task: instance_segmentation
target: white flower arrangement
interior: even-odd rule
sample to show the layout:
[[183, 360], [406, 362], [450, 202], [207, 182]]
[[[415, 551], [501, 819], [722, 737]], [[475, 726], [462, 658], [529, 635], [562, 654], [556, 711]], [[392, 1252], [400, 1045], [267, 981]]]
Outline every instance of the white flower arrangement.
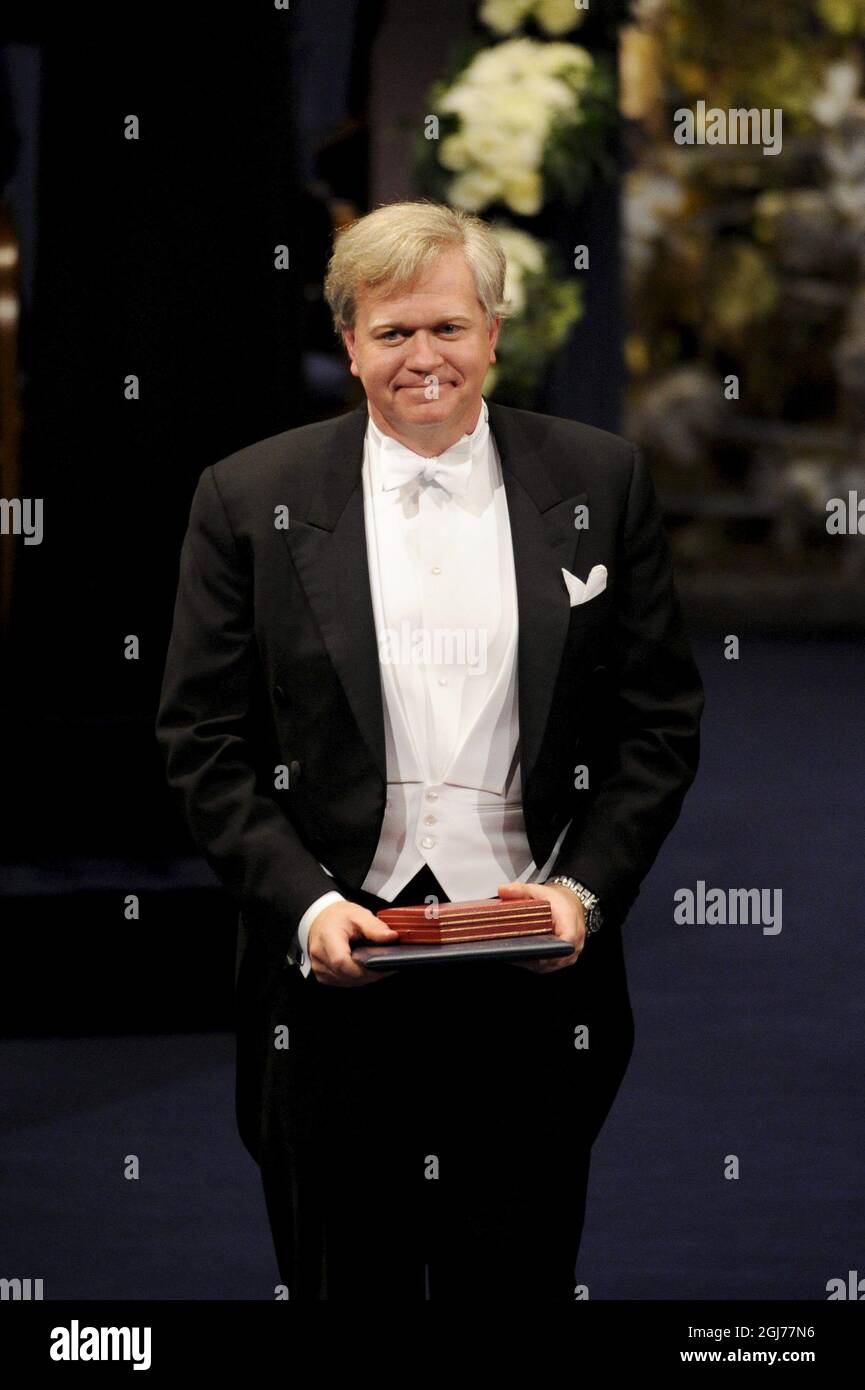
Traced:
[[502, 202], [518, 215], [535, 216], [543, 205], [543, 166], [546, 144], [556, 121], [578, 126], [583, 118], [580, 100], [591, 84], [594, 66], [591, 55], [578, 45], [517, 38], [480, 51], [438, 101], [439, 111], [460, 117], [459, 129], [442, 140], [439, 155], [440, 165], [456, 174], [448, 189], [448, 202], [476, 213], [493, 202]]
[[541, 274], [546, 268], [545, 250], [542, 242], [528, 233], [500, 222], [493, 222], [490, 227], [505, 251], [507, 262], [505, 281], [505, 298], [508, 302], [509, 315], [519, 315], [524, 311], [526, 302], [524, 282], [527, 273]]
[[576, 4], [574, 0], [484, 0], [480, 7], [479, 16], [483, 23], [500, 35], [512, 34], [518, 30], [528, 18], [534, 20], [544, 32], [557, 36], [568, 32], [583, 20], [584, 9]]
[[504, 293], [507, 304], [507, 330], [497, 346], [497, 365], [489, 368], [484, 383], [484, 393], [492, 395], [503, 392], [508, 401], [531, 409], [551, 357], [559, 348], [582, 313], [581, 287], [575, 277], [556, 278], [545, 242], [502, 221], [494, 221], [489, 226], [504, 249], [507, 261]]

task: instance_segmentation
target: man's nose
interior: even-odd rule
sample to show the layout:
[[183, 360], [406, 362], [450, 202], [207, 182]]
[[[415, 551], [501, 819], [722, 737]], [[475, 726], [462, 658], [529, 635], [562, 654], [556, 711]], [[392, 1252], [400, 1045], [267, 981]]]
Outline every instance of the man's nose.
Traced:
[[413, 334], [410, 342], [409, 351], [406, 361], [408, 367], [418, 371], [431, 371], [443, 361], [439, 345], [434, 335], [424, 330], [419, 330]]

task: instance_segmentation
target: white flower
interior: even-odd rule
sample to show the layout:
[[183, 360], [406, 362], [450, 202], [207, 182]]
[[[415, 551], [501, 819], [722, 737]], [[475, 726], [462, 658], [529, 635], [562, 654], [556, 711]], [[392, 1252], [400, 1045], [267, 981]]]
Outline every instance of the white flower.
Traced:
[[823, 88], [812, 101], [811, 110], [816, 120], [823, 125], [832, 126], [838, 123], [844, 116], [858, 93], [860, 81], [860, 71], [857, 63], [850, 61], [841, 61], [830, 65], [825, 71]]
[[450, 201], [456, 206], [471, 212], [478, 212], [496, 197], [500, 191], [500, 183], [498, 178], [478, 170], [473, 170], [457, 176], [450, 186], [449, 195]]
[[459, 116], [459, 129], [444, 139], [438, 156], [443, 167], [458, 174], [448, 190], [449, 200], [474, 212], [491, 202], [502, 199], [517, 213], [533, 215], [542, 207], [542, 169], [545, 147], [555, 118], [571, 119], [575, 124], [581, 120], [580, 96], [590, 79], [593, 65], [591, 56], [577, 45], [518, 38], [480, 51], [437, 103], [440, 112]]
[[543, 244], [527, 233], [500, 222], [493, 222], [491, 229], [504, 249], [507, 260], [504, 297], [510, 302], [510, 310], [513, 315], [521, 314], [525, 307], [524, 277], [526, 273], [540, 273], [546, 264]]
[[438, 158], [443, 167], [452, 171], [464, 170], [467, 166], [471, 157], [468, 143], [463, 133], [459, 132], [445, 137], [441, 142], [439, 149]]
[[482, 22], [499, 34], [512, 33], [521, 26], [523, 21], [532, 8], [533, 0], [484, 0], [479, 11], [479, 16]]
[[538, 0], [534, 8], [534, 15], [540, 27], [549, 34], [560, 34], [567, 33], [583, 20], [585, 11], [576, 8], [573, 0]]
[[500, 35], [511, 34], [518, 30], [527, 18], [532, 17], [546, 33], [561, 34], [568, 32], [582, 21], [584, 12], [577, 9], [573, 0], [484, 0], [480, 7], [479, 14], [481, 21]]
[[540, 174], [531, 172], [516, 175], [504, 181], [503, 194], [505, 203], [516, 214], [526, 216], [535, 216], [543, 207], [543, 184]]
[[544, 268], [545, 254], [543, 243], [529, 233], [503, 222], [497, 221], [491, 224], [491, 229], [505, 251], [509, 264], [534, 273], [540, 272]]

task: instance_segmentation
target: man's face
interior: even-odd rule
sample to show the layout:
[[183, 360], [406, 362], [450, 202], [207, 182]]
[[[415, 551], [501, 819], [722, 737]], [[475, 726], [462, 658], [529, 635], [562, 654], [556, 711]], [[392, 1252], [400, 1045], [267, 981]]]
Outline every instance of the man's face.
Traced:
[[455, 431], [454, 439], [474, 427], [480, 407], [482, 385], [489, 365], [494, 362], [500, 319], [488, 327], [467, 261], [460, 250], [448, 250], [408, 288], [396, 294], [386, 286], [361, 288], [357, 297], [355, 326], [342, 334], [351, 360], [351, 372], [361, 379], [375, 423], [388, 427], [388, 432], [422, 441], [425, 433], [433, 440], [445, 432]]

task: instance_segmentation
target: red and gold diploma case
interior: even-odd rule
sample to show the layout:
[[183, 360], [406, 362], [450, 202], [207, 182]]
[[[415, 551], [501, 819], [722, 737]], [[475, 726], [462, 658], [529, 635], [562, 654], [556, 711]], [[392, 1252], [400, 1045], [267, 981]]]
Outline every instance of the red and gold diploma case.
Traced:
[[436, 903], [386, 908], [377, 913], [378, 918], [399, 933], [399, 939], [391, 944], [379, 945], [365, 943], [353, 950], [353, 956], [367, 968], [387, 970], [409, 966], [463, 962], [508, 961], [570, 955], [573, 947], [554, 935], [551, 905], [547, 901], [528, 899], [510, 901], [495, 898], [452, 903]]

